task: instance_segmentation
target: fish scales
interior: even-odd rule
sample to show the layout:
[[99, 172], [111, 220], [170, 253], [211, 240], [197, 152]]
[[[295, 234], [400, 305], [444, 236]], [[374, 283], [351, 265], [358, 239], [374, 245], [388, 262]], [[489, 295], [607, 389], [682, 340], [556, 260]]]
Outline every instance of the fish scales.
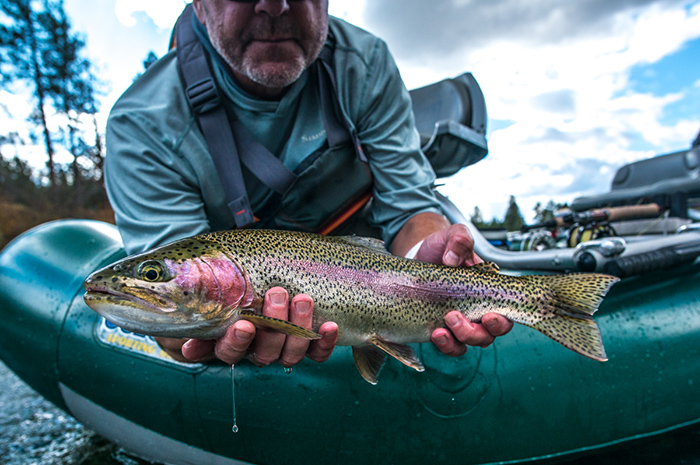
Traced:
[[[443, 325], [444, 316], [451, 309], [461, 310], [471, 321], [479, 321], [486, 313], [499, 309], [514, 321], [534, 323], [541, 318], [533, 313], [531, 319], [517, 311], [527, 311], [529, 293], [544, 291], [510, 277], [486, 273], [475, 273], [467, 268], [452, 269], [362, 249], [332, 237], [321, 237], [302, 234], [284, 234], [263, 238], [253, 232], [229, 236], [213, 235], [205, 238], [219, 243], [223, 250], [234, 254], [249, 273], [254, 288], [266, 290], [276, 286], [285, 287], [291, 294], [306, 293], [314, 299], [314, 331], [327, 321], [335, 321], [341, 330], [339, 345], [352, 345], [365, 342], [367, 331], [393, 338], [393, 342], [424, 342], [435, 329]], [[363, 331], [352, 336], [344, 334], [346, 329], [359, 326]], [[398, 338], [394, 331], [398, 326], [403, 330]]]
[[[86, 281], [88, 305], [115, 323], [140, 333], [174, 337], [217, 338], [237, 319], [244, 318], [255, 324], [299, 337], [314, 338], [320, 326], [327, 321], [337, 322], [339, 329], [338, 345], [351, 345], [358, 368], [366, 380], [375, 383], [386, 353], [420, 371], [423, 367], [407, 343], [428, 341], [433, 330], [444, 325], [444, 316], [454, 308], [476, 323], [488, 312], [499, 313], [514, 321], [534, 328], [572, 350], [596, 360], [606, 360], [599, 329], [591, 317], [616, 278], [597, 274], [583, 274], [517, 277], [498, 274], [491, 265], [466, 268], [454, 268], [396, 257], [386, 252], [380, 241], [357, 237], [329, 237], [306, 233], [256, 230], [239, 230], [205, 234], [180, 241], [121, 261], [94, 273]], [[306, 293], [314, 299], [312, 332], [283, 321], [261, 317], [262, 299], [266, 291], [275, 286], [283, 286], [291, 295]]]

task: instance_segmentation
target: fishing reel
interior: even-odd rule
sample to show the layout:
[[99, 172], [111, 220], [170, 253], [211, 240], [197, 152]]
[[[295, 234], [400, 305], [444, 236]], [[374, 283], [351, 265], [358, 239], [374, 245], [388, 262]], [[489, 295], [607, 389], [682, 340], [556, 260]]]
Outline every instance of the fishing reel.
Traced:
[[521, 251], [540, 251], [556, 248], [556, 241], [552, 235], [552, 233], [546, 230], [538, 230], [536, 231], [531, 231], [524, 235], [521, 245]]
[[568, 246], [573, 248], [582, 243], [598, 239], [617, 236], [615, 229], [606, 221], [601, 222], [594, 221], [583, 224], [577, 223], [571, 226], [568, 231]]

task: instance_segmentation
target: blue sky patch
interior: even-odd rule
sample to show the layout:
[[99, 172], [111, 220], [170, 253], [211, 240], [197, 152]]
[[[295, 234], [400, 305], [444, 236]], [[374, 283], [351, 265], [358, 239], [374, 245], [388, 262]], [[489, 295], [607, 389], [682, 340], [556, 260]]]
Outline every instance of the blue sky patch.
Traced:
[[679, 120], [697, 118], [699, 114], [700, 104], [700, 38], [686, 43], [679, 51], [666, 56], [657, 62], [645, 65], [639, 65], [632, 68], [630, 74], [629, 86], [625, 92], [649, 93], [659, 96], [682, 92], [685, 98], [666, 106], [660, 121], [666, 125], [675, 125]]

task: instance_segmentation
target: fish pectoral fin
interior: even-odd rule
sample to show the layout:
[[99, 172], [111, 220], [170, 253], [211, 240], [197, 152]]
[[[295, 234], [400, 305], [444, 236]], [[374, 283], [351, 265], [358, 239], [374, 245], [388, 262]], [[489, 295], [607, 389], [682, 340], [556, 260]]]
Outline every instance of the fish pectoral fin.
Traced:
[[360, 373], [365, 380], [371, 384], [376, 385], [378, 381], [378, 375], [386, 360], [386, 354], [373, 345], [364, 345], [362, 346], [352, 346], [353, 357], [356, 365]]
[[375, 335], [370, 338], [368, 342], [369, 342], [391, 356], [398, 360], [402, 363], [420, 372], [424, 372], [424, 367], [413, 349], [408, 345], [390, 342], [385, 340], [380, 337]]
[[238, 314], [240, 318], [251, 322], [258, 328], [265, 328], [277, 332], [305, 339], [311, 340], [320, 339], [321, 335], [312, 331], [287, 321], [257, 314], [250, 310], [239, 310]]

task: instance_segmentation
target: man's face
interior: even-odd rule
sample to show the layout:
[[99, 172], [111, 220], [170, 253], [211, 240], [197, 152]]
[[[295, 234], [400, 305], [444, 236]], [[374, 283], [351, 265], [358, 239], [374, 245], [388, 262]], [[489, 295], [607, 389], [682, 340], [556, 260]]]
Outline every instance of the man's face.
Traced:
[[214, 47], [228, 63], [239, 83], [245, 90], [262, 97], [274, 97], [280, 95], [284, 89], [298, 79], [301, 74], [317, 57], [325, 42], [328, 30], [328, 0], [263, 0], [244, 2], [228, 0], [194, 0], [194, 5], [198, 18], [205, 26]]

